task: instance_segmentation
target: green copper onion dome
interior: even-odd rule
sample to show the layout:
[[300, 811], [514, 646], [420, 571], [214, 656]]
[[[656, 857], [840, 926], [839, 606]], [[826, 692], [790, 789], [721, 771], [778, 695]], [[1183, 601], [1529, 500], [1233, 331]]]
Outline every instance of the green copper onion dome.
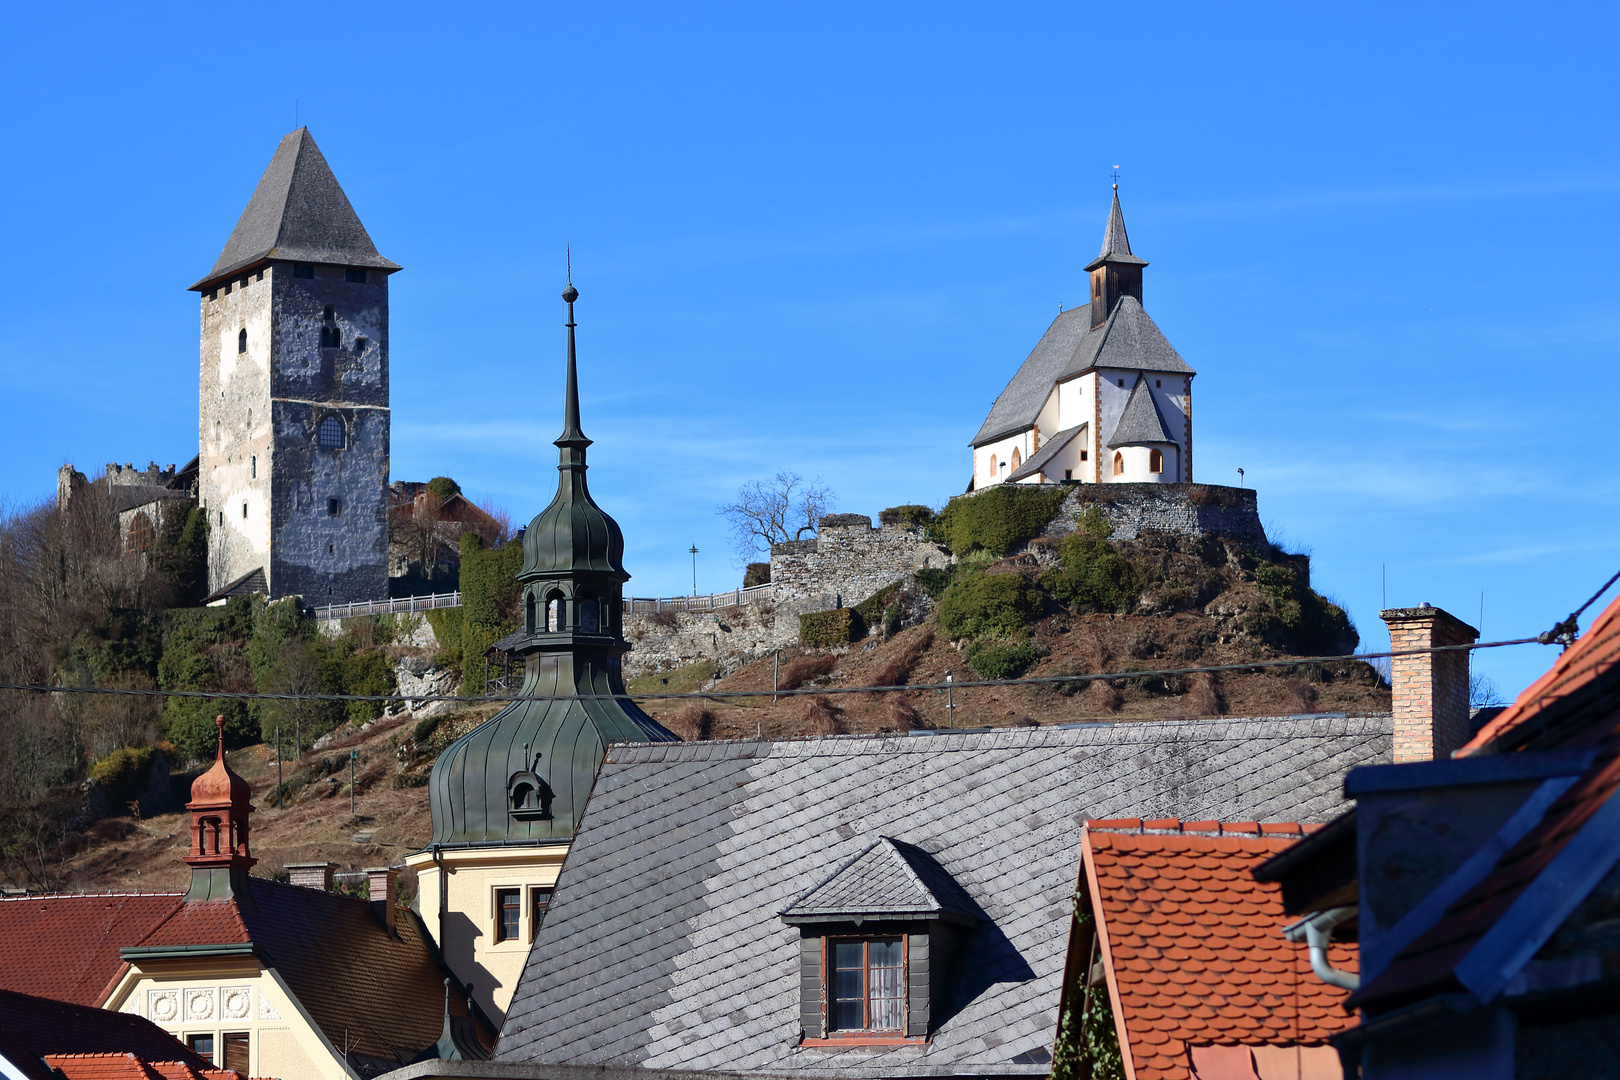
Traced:
[[524, 657], [525, 679], [519, 699], [452, 744], [437, 759], [429, 779], [434, 846], [482, 846], [566, 841], [571, 837], [609, 743], [679, 741], [626, 696], [620, 663], [629, 646], [622, 636], [622, 585], [631, 576], [622, 568], [623, 537], [618, 525], [591, 499], [586, 483], [586, 439], [580, 427], [573, 303], [579, 295], [570, 282], [563, 295], [568, 305], [564, 432], [554, 441], [560, 451], [558, 490], [550, 505], [532, 520], [524, 535], [522, 640], [515, 650]]

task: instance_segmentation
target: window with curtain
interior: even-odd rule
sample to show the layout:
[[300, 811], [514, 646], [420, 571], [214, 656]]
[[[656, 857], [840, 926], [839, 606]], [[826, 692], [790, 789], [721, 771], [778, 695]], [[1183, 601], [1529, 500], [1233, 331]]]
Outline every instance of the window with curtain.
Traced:
[[828, 939], [830, 1029], [838, 1031], [899, 1031], [904, 1024], [903, 1007], [906, 986], [903, 943], [900, 936], [854, 940], [838, 938]]

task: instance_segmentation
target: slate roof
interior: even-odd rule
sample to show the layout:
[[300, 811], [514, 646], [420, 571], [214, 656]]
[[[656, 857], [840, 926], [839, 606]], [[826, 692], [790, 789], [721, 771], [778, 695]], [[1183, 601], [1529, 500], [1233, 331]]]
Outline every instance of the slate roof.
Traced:
[[182, 894], [139, 894], [19, 897], [0, 900], [0, 991], [11, 991], [87, 1006], [98, 1006], [126, 967], [118, 951], [148, 935], [182, 905]]
[[[1271, 825], [1167, 821], [1092, 821], [1085, 830], [1084, 845], [1094, 913], [1099, 911], [1105, 947], [1102, 951], [1137, 1080], [1194, 1080], [1191, 1049], [1196, 1046], [1319, 1047], [1336, 1074], [1338, 1054], [1326, 1045], [1327, 1037], [1356, 1024], [1341, 1006], [1346, 993], [1321, 982], [1311, 971], [1306, 951], [1283, 938], [1282, 930], [1293, 920], [1284, 913], [1279, 887], [1254, 881], [1252, 869], [1297, 841], [1305, 832], [1299, 825]], [[1329, 961], [1341, 970], [1356, 971], [1356, 947], [1337, 943], [1329, 948]]]
[[[275, 968], [312, 1019], [335, 1046], [347, 1046], [352, 1054], [390, 1068], [405, 1064], [439, 1039], [443, 1027], [445, 974], [426, 930], [409, 909], [396, 909], [395, 933], [391, 936], [374, 915], [368, 902], [314, 889], [250, 877], [251, 904], [234, 899], [197, 901], [181, 905], [167, 920], [142, 939], [124, 944], [144, 948], [178, 948], [190, 945], [249, 943], [266, 964]], [[451, 1014], [467, 1017], [466, 997], [458, 990], [451, 995]], [[387, 1002], [388, 1008], [356, 1008], [357, 1002]]]
[[[898, 736], [611, 746], [511, 1006], [496, 1061], [876, 1077], [961, 1073], [1045, 1075], [1055, 1026], [1079, 856], [1078, 828], [1087, 818], [1131, 815], [1323, 821], [1342, 808], [1341, 777], [1351, 766], [1389, 760], [1392, 721], [1379, 717], [1145, 722]], [[928, 1044], [831, 1050], [799, 1046], [799, 930], [783, 924], [777, 913], [885, 835], [930, 854], [990, 920], [970, 934], [942, 1018]]]
[[241, 595], [264, 594], [268, 592], [267, 583], [263, 568], [256, 568], [204, 598], [203, 604], [207, 605], [219, 600]]
[[1177, 440], [1169, 432], [1144, 376], [1138, 375], [1130, 396], [1112, 435], [1106, 445], [1111, 449], [1128, 445], [1157, 444], [1177, 444]]
[[306, 127], [284, 136], [210, 273], [189, 288], [198, 291], [244, 268], [269, 258], [380, 269], [392, 272], [401, 267], [380, 255]]
[[1620, 707], [1620, 681], [1615, 670], [1620, 661], [1620, 597], [1603, 610], [1571, 647], [1564, 651], [1550, 669], [1521, 693], [1512, 706], [1495, 716], [1457, 753], [1461, 755], [1521, 748], [1552, 749], [1565, 746], [1588, 745], [1613, 731], [1612, 714]]
[[[133, 1064], [129, 1055], [147, 1062], [175, 1063], [214, 1075], [210, 1079], [237, 1078], [237, 1073], [212, 1069], [210, 1064], [156, 1025], [142, 1017], [0, 989], [0, 1057], [12, 1064], [31, 1080], [61, 1080], [42, 1059], [48, 1055], [112, 1057], [117, 1054], [127, 1066]], [[63, 1070], [71, 1080], [99, 1080], [110, 1075]], [[71, 952], [50, 952], [52, 961], [72, 962]], [[168, 1080], [164, 1076], [149, 1080]]]
[[781, 915], [788, 921], [834, 916], [842, 918], [888, 915], [935, 916], [949, 914], [977, 921], [981, 917], [977, 904], [925, 850], [882, 836], [874, 844], [795, 901]]
[[1180, 357], [1134, 296], [1122, 296], [1101, 327], [1090, 327], [1090, 307], [1084, 305], [1059, 314], [994, 404], [971, 445], [977, 446], [1028, 428], [1037, 418], [1057, 382], [1099, 368], [1191, 375], [1197, 374]]
[[1088, 424], [1082, 424], [1057, 432], [1041, 445], [1040, 449], [1017, 470], [1010, 475], [1009, 480], [1015, 481], [1041, 473], [1047, 464], [1080, 433], [1088, 429]]
[[1101, 248], [1098, 258], [1085, 268], [1089, 271], [1105, 263], [1125, 264], [1147, 266], [1147, 262], [1134, 255], [1131, 250], [1116, 186]]

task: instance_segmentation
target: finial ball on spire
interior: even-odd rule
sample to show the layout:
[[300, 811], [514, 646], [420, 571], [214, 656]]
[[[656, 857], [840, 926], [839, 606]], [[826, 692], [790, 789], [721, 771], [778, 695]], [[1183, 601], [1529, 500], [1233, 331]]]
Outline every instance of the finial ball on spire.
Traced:
[[569, 282], [561, 295], [565, 302], [572, 303], [578, 298], [578, 290]]

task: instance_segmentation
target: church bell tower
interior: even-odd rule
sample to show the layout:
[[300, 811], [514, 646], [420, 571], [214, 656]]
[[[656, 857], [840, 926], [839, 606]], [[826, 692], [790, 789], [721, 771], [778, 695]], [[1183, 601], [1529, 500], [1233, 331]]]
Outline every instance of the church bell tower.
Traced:
[[581, 428], [574, 305], [579, 294], [570, 281], [562, 295], [568, 311], [563, 431], [554, 442], [559, 450], [557, 493], [523, 533], [523, 634], [515, 650], [525, 658], [525, 677], [518, 699], [443, 750], [428, 780], [433, 829], [431, 845], [406, 859], [419, 873], [423, 917], [448, 963], [492, 1018], [503, 1019], [559, 869], [609, 743], [679, 741], [628, 697], [621, 673], [621, 657], [630, 648], [622, 633], [624, 536], [617, 523], [595, 503], [587, 487], [587, 438]]

